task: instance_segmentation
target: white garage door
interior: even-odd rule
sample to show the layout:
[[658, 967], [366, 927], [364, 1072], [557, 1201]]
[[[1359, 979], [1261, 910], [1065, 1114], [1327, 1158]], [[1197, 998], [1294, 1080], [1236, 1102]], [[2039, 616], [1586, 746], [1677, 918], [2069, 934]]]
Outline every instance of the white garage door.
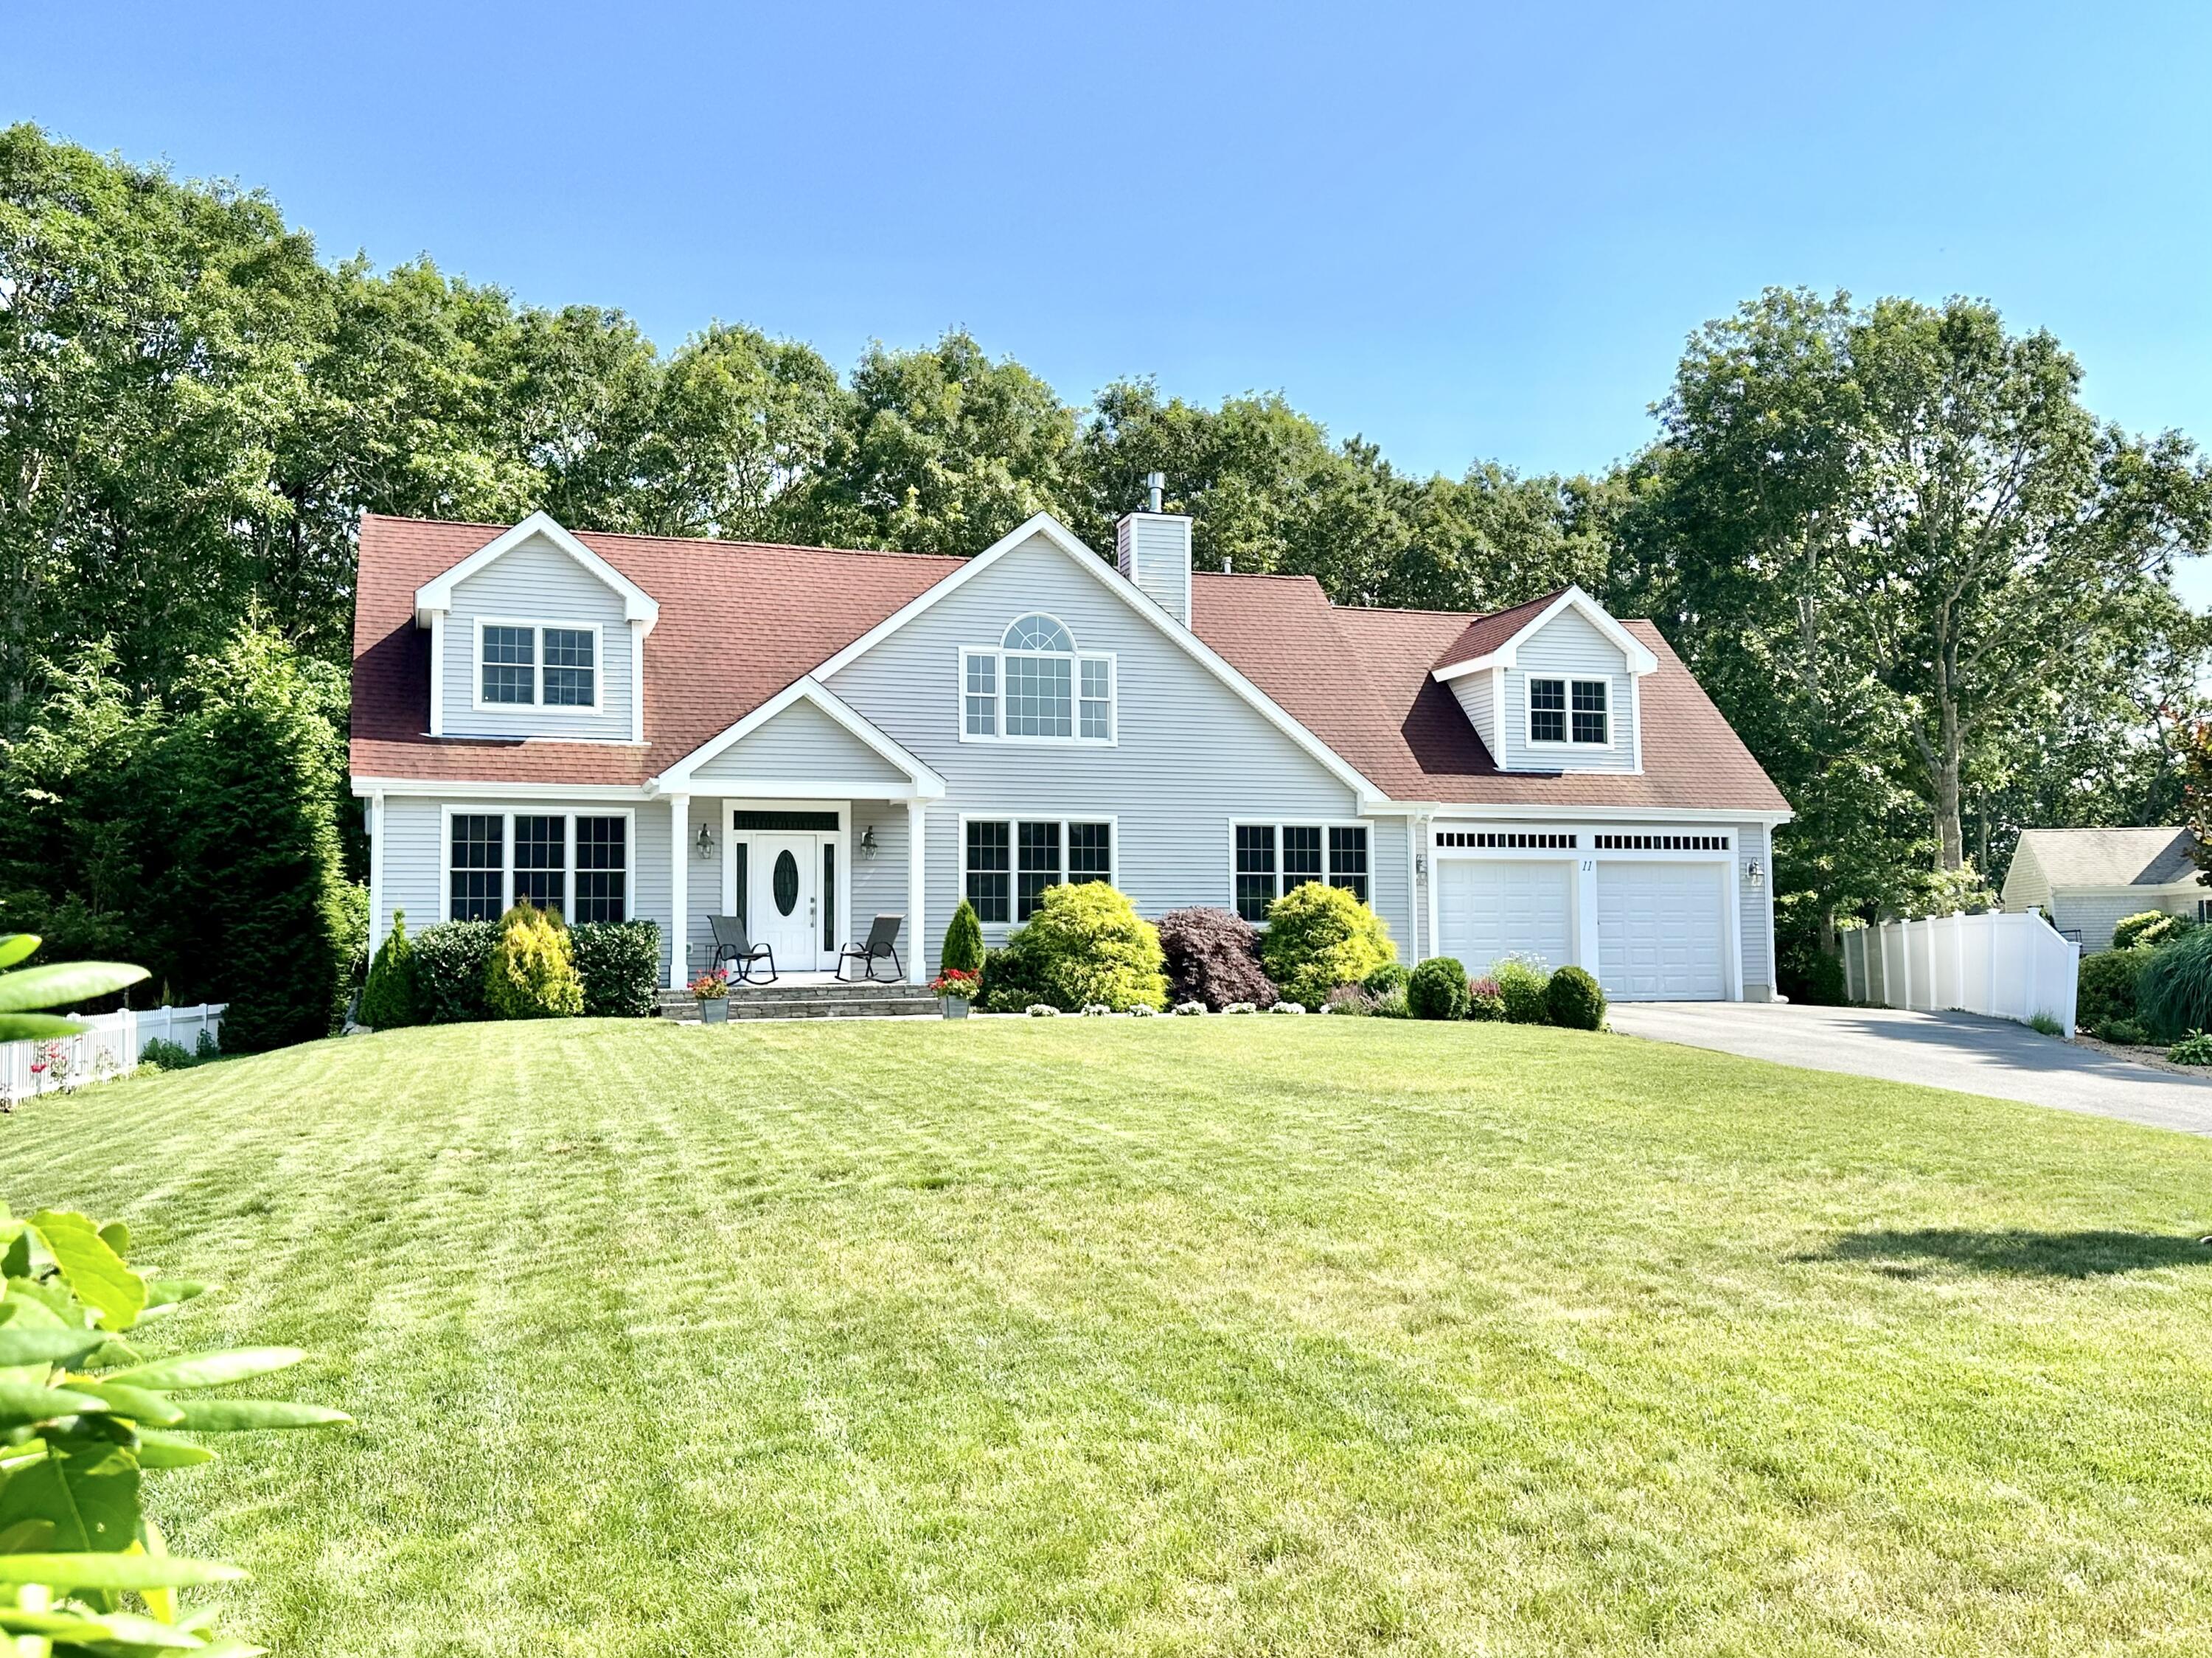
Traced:
[[1537, 956], [1553, 967], [1570, 962], [1570, 896], [1573, 865], [1567, 863], [1438, 859], [1437, 918], [1442, 953], [1455, 957], [1474, 975], [1480, 975], [1498, 958], [1513, 952]]
[[1624, 999], [1721, 999], [1726, 996], [1723, 873], [1717, 864], [1599, 862], [1596, 872], [1601, 983], [1608, 997]]

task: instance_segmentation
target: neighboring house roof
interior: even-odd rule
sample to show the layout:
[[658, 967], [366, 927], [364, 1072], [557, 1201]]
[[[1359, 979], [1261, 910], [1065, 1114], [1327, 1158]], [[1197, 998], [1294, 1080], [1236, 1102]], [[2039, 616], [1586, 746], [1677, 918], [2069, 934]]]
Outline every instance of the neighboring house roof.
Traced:
[[2014, 860], [2032, 857], [2051, 890], [2185, 885], [2200, 878], [2192, 854], [2197, 839], [2188, 828], [2146, 828], [2033, 829], [2022, 832]]
[[[428, 634], [416, 624], [416, 594], [511, 528], [364, 516], [355, 632], [352, 773], [361, 778], [637, 786], [660, 774], [836, 657], [972, 560], [575, 531], [574, 540], [659, 603], [659, 619], [647, 648], [644, 744], [428, 737]], [[1641, 774], [1500, 772], [1449, 689], [1431, 677], [1437, 665], [1492, 653], [1562, 598], [1557, 593], [1494, 616], [1334, 606], [1311, 577], [1193, 574], [1194, 638], [1390, 798], [1406, 802], [1788, 813], [1787, 803], [1650, 622], [1620, 624], [1657, 664], [1638, 684], [1644, 738]]]

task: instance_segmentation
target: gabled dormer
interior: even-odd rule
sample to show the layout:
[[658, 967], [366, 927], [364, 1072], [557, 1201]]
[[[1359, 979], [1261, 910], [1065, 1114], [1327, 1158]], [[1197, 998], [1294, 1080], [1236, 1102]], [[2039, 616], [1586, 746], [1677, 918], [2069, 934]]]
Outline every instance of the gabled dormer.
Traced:
[[650, 595], [542, 511], [501, 534], [416, 591], [416, 624], [431, 634], [428, 732], [433, 737], [548, 739], [620, 743], [643, 742], [643, 642], [658, 621], [658, 605]]
[[1655, 653], [1577, 586], [1475, 622], [1441, 656], [1431, 677], [1450, 689], [1500, 769], [1510, 772], [1638, 772], [1643, 768], [1638, 682], [1658, 667]]

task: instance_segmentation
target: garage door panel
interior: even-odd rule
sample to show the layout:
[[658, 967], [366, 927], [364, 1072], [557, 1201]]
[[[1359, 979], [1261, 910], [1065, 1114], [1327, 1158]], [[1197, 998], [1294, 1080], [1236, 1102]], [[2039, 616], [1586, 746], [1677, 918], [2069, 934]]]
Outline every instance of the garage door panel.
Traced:
[[1608, 997], [1622, 999], [1723, 999], [1726, 995], [1726, 922], [1723, 872], [1717, 865], [1700, 863], [1644, 863], [1604, 860], [1596, 868], [1600, 981]]
[[1498, 859], [1439, 859], [1438, 863], [1438, 934], [1443, 953], [1456, 957], [1474, 975], [1508, 954], [1534, 955], [1555, 967], [1571, 960], [1571, 930], [1572, 865], [1565, 863]]

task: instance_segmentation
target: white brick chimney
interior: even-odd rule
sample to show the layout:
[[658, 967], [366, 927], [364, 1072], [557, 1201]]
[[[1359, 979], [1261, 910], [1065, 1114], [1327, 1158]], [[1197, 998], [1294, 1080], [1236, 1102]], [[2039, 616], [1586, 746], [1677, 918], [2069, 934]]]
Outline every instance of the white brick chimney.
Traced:
[[1120, 572], [1186, 628], [1191, 623], [1192, 518], [1161, 511], [1165, 477], [1156, 471], [1147, 476], [1147, 510], [1126, 514], [1116, 525], [1117, 563]]

